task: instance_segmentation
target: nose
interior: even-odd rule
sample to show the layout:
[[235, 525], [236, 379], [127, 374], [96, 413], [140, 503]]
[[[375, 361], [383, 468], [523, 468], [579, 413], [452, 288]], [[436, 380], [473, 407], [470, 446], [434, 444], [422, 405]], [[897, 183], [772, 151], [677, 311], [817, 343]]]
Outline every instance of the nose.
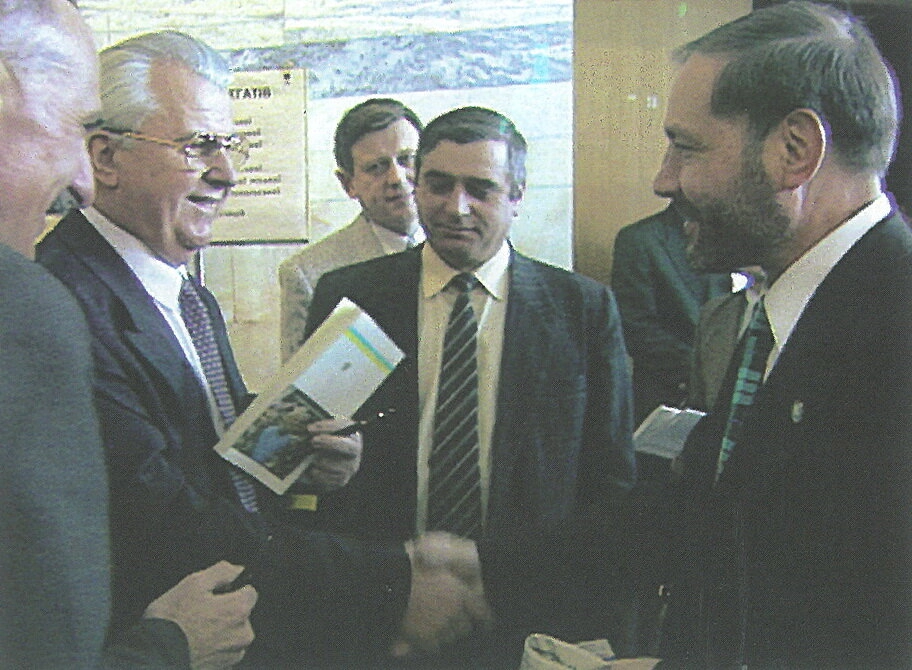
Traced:
[[678, 169], [677, 162], [671, 154], [671, 148], [669, 147], [664, 156], [660, 167], [654, 179], [653, 186], [653, 190], [656, 195], [663, 197], [673, 197], [678, 189]]
[[227, 184], [232, 186], [236, 183], [237, 177], [237, 172], [227, 148], [222, 148], [208, 160], [209, 169], [206, 171], [207, 179], [211, 183]]
[[80, 207], [87, 207], [93, 204], [95, 195], [94, 175], [89, 155], [84, 144], [79, 154], [79, 161], [78, 170], [73, 180], [68, 188], [69, 192], [77, 199]]
[[393, 160], [386, 174], [388, 185], [396, 185], [405, 186], [414, 184], [414, 174], [413, 169], [407, 166], [400, 165], [397, 161]]
[[452, 189], [447, 200], [447, 208], [450, 212], [460, 216], [467, 216], [471, 214], [471, 198], [461, 183], [457, 183]]

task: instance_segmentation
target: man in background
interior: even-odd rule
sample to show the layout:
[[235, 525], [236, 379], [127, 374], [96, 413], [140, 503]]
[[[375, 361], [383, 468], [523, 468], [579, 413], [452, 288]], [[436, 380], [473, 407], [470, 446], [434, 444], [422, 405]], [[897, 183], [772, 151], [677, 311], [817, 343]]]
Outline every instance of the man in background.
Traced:
[[715, 405], [719, 391], [723, 383], [737, 345], [746, 329], [756, 303], [766, 292], [765, 274], [760, 267], [741, 269], [732, 275], [742, 285], [735, 291], [710, 299], [700, 311], [700, 318], [695, 332], [688, 390], [687, 406], [707, 412]]
[[729, 291], [731, 281], [727, 274], [697, 273], [687, 261], [687, 237], [683, 217], [671, 205], [663, 211], [624, 227], [619, 232], [614, 243], [611, 286], [616, 297], [624, 328], [625, 343], [633, 362], [634, 418], [637, 425], [658, 405], [680, 406], [688, 395], [687, 385], [694, 334], [702, 305], [708, 300]]
[[[416, 196], [421, 222], [429, 240], [423, 246], [326, 273], [317, 286], [307, 330], [313, 331], [342, 297], [349, 297], [376, 320], [407, 357], [365, 405], [365, 413], [395, 408], [389, 420], [365, 429], [364, 459], [360, 470], [332, 505], [316, 512], [318, 524], [363, 536], [401, 539], [431, 531], [447, 532], [442, 544], [471, 545], [465, 552], [480, 568], [482, 587], [497, 620], [497, 631], [445, 648], [450, 667], [517, 667], [525, 634], [543, 631], [569, 640], [603, 636], [610, 626], [617, 565], [611, 530], [634, 479], [629, 379], [619, 317], [610, 290], [588, 278], [524, 257], [507, 241], [513, 219], [518, 215], [525, 187], [526, 141], [510, 120], [493, 110], [467, 106], [441, 115], [424, 129], [418, 148]], [[440, 536], [434, 533], [418, 541], [416, 552], [432, 554]]]
[[[0, 320], [0, 437], [4, 457], [0, 469], [0, 657], [5, 667], [98, 668], [109, 619], [110, 594], [108, 492], [101, 442], [91, 392], [92, 362], [85, 320], [69, 292], [32, 260], [33, 244], [45, 225], [44, 214], [59, 192], [68, 188], [80, 204], [91, 204], [94, 194], [92, 172], [83, 140], [99, 120], [98, 69], [92, 36], [73, 6], [63, 0], [1, 0], [0, 5], [0, 136], [6, 149], [0, 159]], [[186, 578], [143, 610], [141, 620], [113, 640], [104, 660], [114, 666], [202, 667], [230, 665], [240, 660], [252, 638], [248, 616], [257, 596], [251, 586], [223, 596], [212, 592], [235, 578], [242, 568], [221, 563]]]
[[363, 210], [350, 224], [286, 259], [279, 268], [281, 295], [281, 358], [286, 361], [303, 342], [303, 336], [314, 289], [320, 277], [327, 271], [387, 254], [398, 252], [423, 241], [424, 234], [418, 223], [413, 193], [414, 163], [421, 123], [415, 113], [398, 101], [384, 98], [374, 98], [360, 103], [346, 112], [335, 129], [334, 152], [337, 165], [336, 176], [348, 196], [359, 202]]
[[912, 235], [881, 186], [895, 146], [898, 116], [896, 91], [889, 71], [864, 25], [837, 9], [806, 2], [791, 2], [755, 11], [683, 47], [678, 53], [682, 65], [671, 90], [664, 127], [670, 143], [659, 177], [678, 210], [696, 226], [691, 259], [700, 270], [725, 271], [760, 265], [768, 286], [755, 305], [713, 409], [690, 434], [681, 458], [683, 473], [669, 600], [666, 659], [690, 667], [908, 667], [912, 654], [912, 470], [909, 449], [912, 438]]

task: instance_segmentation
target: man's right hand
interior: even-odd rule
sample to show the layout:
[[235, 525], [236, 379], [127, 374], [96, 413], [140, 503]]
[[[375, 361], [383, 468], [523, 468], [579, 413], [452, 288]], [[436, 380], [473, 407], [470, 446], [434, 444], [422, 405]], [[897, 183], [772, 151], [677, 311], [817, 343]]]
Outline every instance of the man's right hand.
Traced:
[[440, 532], [431, 532], [405, 544], [412, 566], [411, 590], [406, 612], [397, 637], [390, 649], [392, 656], [400, 658], [436, 654], [441, 648], [473, 632], [490, 628], [493, 624], [493, 614], [485, 598], [477, 549], [473, 541]]
[[250, 584], [235, 591], [221, 593], [217, 591], [228, 587], [244, 568], [222, 561], [204, 570], [189, 575], [168, 591], [150, 604], [144, 613], [144, 617], [170, 620], [178, 624], [186, 636], [189, 645], [191, 667], [195, 670], [204, 670], [229, 667], [239, 662], [255, 637], [249, 618], [258, 596], [255, 589]]

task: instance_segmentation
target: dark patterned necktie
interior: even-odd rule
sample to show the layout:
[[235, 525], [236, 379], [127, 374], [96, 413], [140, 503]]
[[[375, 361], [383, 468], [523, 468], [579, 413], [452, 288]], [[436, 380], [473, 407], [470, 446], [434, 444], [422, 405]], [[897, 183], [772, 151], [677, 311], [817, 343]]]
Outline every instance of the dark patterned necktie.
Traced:
[[[179, 296], [179, 304], [182, 317], [193, 342], [208, 384], [214, 398], [225, 428], [231, 425], [236, 418], [236, 414], [222, 360], [215, 337], [211, 318], [192, 280], [185, 278], [181, 286]], [[255, 488], [250, 479], [230, 464], [229, 471], [242, 504], [247, 511], [254, 512], [258, 511]]]
[[444, 530], [465, 537], [479, 539], [482, 518], [479, 461], [478, 422], [478, 388], [476, 355], [477, 345], [477, 323], [470, 300], [472, 290], [478, 283], [472, 275], [463, 273], [453, 278], [448, 285], [459, 292], [450, 315], [444, 341], [434, 422], [433, 443], [429, 460], [428, 530]]
[[743, 423], [747, 409], [752, 405], [756, 393], [763, 383], [767, 361], [774, 345], [774, 339], [765, 309], [764, 301], [762, 297], [755, 305], [754, 312], [743, 337], [741, 349], [743, 353], [739, 367], [730, 406], [729, 414], [718, 458], [715, 480], [717, 483], [727, 461], [743, 433]]

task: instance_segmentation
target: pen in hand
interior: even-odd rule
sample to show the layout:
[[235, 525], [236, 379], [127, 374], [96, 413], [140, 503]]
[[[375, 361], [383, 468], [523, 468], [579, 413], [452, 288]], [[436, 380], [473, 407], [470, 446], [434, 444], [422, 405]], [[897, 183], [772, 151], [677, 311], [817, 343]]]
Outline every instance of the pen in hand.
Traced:
[[389, 416], [395, 412], [395, 408], [389, 408], [385, 410], [377, 412], [376, 414], [364, 420], [354, 421], [350, 424], [330, 433], [335, 436], [350, 436], [367, 426], [379, 420]]

